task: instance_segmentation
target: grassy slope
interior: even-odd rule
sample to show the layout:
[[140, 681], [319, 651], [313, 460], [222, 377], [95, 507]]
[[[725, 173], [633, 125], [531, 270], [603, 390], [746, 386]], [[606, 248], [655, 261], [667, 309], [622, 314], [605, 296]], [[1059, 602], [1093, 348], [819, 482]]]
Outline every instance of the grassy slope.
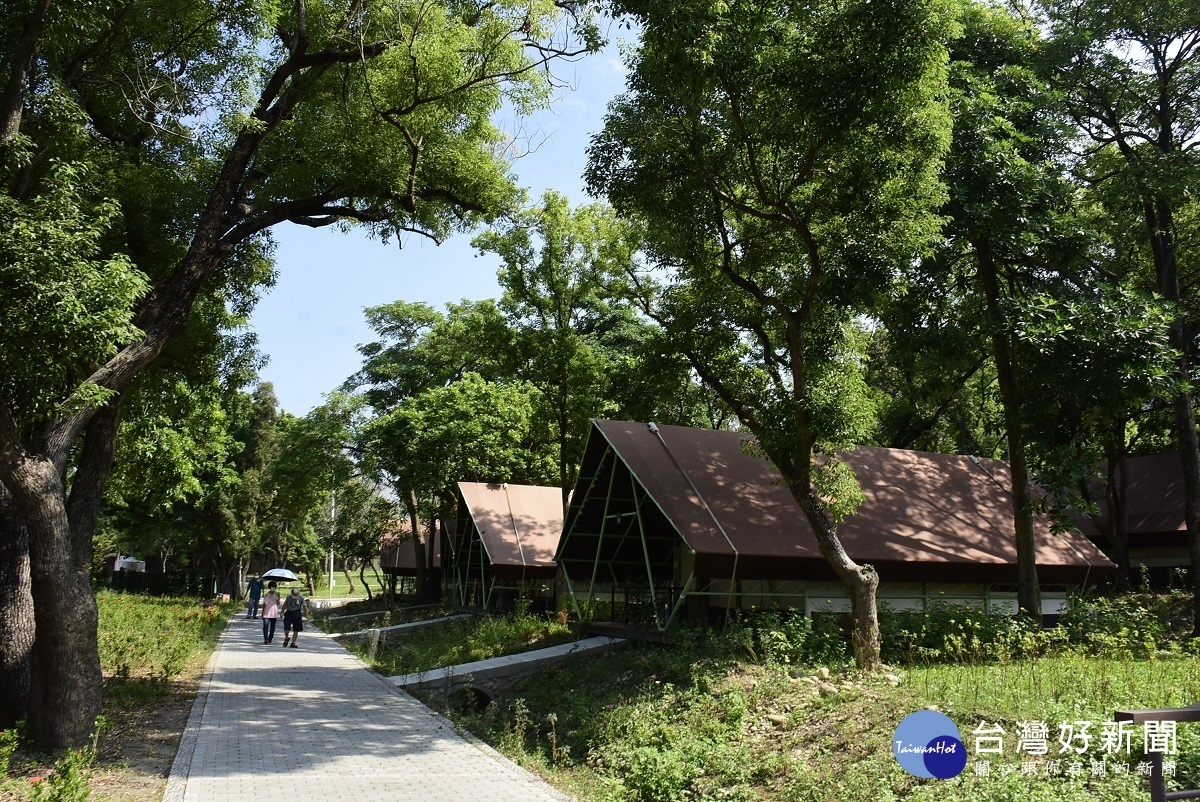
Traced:
[[[832, 674], [840, 691], [827, 697], [815, 692], [811, 681], [793, 678], [784, 664], [761, 665], [717, 645], [686, 642], [667, 648], [643, 646], [545, 672], [527, 683], [513, 698], [493, 704], [482, 714], [452, 707], [447, 711], [469, 729], [524, 764], [536, 768], [581, 800], [810, 800], [867, 801], [880, 800], [1147, 800], [1146, 781], [1130, 774], [1093, 777], [1091, 761], [1103, 758], [1099, 732], [1116, 708], [1188, 705], [1200, 699], [1200, 661], [1180, 653], [1145, 658], [1092, 656], [1067, 649], [1055, 656], [959, 665], [932, 664], [896, 670], [897, 685], [882, 677]], [[916, 779], [903, 772], [891, 754], [891, 737], [904, 715], [934, 705], [956, 721], [970, 753], [975, 745], [972, 731], [983, 722], [999, 723], [1008, 734], [1003, 759], [991, 756], [990, 776], [977, 775], [975, 755], [962, 775], [950, 781]], [[1080, 774], [1070, 777], [1068, 755], [1058, 755], [1058, 721], [1090, 720], [1096, 737], [1087, 753], [1078, 756]], [[1045, 720], [1050, 726], [1049, 752], [1044, 758], [1016, 754], [1018, 721]], [[1185, 725], [1179, 731], [1179, 781], [1200, 786], [1200, 736]], [[1129, 762], [1141, 760], [1140, 730]], [[1046, 774], [1050, 760], [1061, 761], [1053, 775]], [[1023, 774], [1031, 760], [1035, 774]]]

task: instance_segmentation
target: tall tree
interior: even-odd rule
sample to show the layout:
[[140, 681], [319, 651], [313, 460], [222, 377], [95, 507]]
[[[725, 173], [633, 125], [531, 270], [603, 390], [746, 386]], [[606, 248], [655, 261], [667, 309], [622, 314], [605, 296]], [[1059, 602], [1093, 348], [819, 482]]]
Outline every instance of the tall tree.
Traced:
[[[267, 3], [245, 0], [215, 6], [201, 0], [137, 0], [123, 4], [7, 4], [0, 18], [5, 94], [0, 114], [0, 174], [6, 216], [23, 222], [5, 242], [1, 292], [6, 299], [31, 299], [6, 306], [0, 338], [0, 479], [11, 501], [0, 575], [17, 577], [4, 616], [5, 642], [31, 643], [30, 732], [44, 749], [85, 742], [100, 707], [101, 680], [96, 644], [96, 610], [86, 569], [101, 492], [113, 459], [123, 393], [185, 328], [192, 306], [206, 287], [225, 285], [248, 252], [262, 249], [272, 226], [289, 221], [310, 226], [362, 223], [384, 238], [410, 232], [438, 240], [505, 210], [515, 198], [491, 115], [506, 97], [522, 112], [546, 101], [552, 61], [596, 47], [595, 29], [572, 2], [403, 3]], [[21, 615], [27, 586], [35, 620]], [[28, 539], [28, 550], [6, 546]]]
[[1071, 214], [1072, 192], [1054, 158], [1063, 142], [1060, 120], [1047, 109], [1049, 95], [1029, 65], [1036, 46], [1035, 29], [1002, 10], [968, 2], [962, 5], [963, 34], [953, 45], [950, 83], [955, 120], [954, 135], [946, 172], [950, 198], [945, 208], [948, 238], [933, 269], [945, 277], [964, 273], [971, 283], [982, 329], [967, 323], [987, 344], [1003, 413], [1003, 431], [1010, 468], [1019, 609], [1038, 624], [1042, 619], [1033, 519], [1036, 498], [1030, 477], [1027, 408], [1031, 379], [1017, 335], [1021, 304], [1055, 282], [1056, 271], [1075, 268], [1082, 247], [1055, 224]]
[[1179, 223], [1196, 217], [1185, 208], [1194, 204], [1194, 189], [1200, 182], [1200, 17], [1196, 2], [1164, 3], [1135, 0], [1103, 3], [1092, 0], [1045, 0], [1038, 5], [1047, 14], [1052, 39], [1047, 66], [1062, 91], [1067, 110], [1099, 151], [1111, 150], [1118, 158], [1099, 162], [1107, 168], [1092, 179], [1118, 184], [1125, 193], [1128, 212], [1142, 219], [1145, 245], [1153, 263], [1156, 290], [1175, 307], [1177, 316], [1171, 328], [1171, 343], [1179, 355], [1177, 393], [1173, 401], [1176, 433], [1184, 477], [1186, 519], [1195, 590], [1194, 629], [1200, 635], [1200, 485], [1200, 445], [1190, 384], [1194, 377], [1196, 322], [1195, 276], [1181, 272], [1181, 264], [1196, 264], [1196, 256], [1182, 256], [1180, 246], [1195, 248], [1195, 228], [1187, 235]]
[[220, 501], [229, 524], [225, 532], [225, 545], [237, 568], [235, 593], [241, 593], [247, 560], [260, 546], [263, 530], [268, 524], [267, 516], [274, 495], [269, 481], [270, 469], [278, 454], [277, 432], [278, 406], [272, 383], [264, 382], [258, 385], [251, 396], [244, 398], [238, 421], [240, 430], [236, 435], [242, 446], [234, 460], [238, 481]]
[[[544, 402], [536, 388], [516, 377], [520, 360], [515, 334], [493, 301], [452, 303], [444, 315], [426, 305], [400, 301], [367, 310], [368, 320], [382, 339], [359, 348], [366, 358], [363, 367], [346, 385], [359, 389], [362, 399], [372, 407], [372, 417], [363, 427], [358, 444], [363, 468], [390, 485], [408, 517], [416, 566], [428, 566], [427, 551], [437, 518], [446, 512], [456, 480], [546, 482], [551, 474], [545, 469], [551, 429], [532, 420], [533, 410]], [[417, 570], [416, 596], [429, 599], [433, 593], [426, 570]]]
[[482, 252], [493, 252], [503, 258], [498, 280], [505, 293], [499, 302], [517, 332], [517, 347], [525, 358], [519, 374], [540, 390], [558, 441], [558, 481], [566, 508], [589, 419], [617, 411], [604, 401], [609, 397], [611, 358], [601, 344], [607, 328], [623, 323], [622, 313], [630, 306], [626, 275], [633, 263], [641, 239], [631, 223], [618, 219], [611, 209], [599, 203], [571, 209], [566, 196], [549, 191], [539, 204], [473, 240]]
[[379, 557], [382, 539], [396, 521], [396, 504], [382, 495], [378, 486], [362, 476], [356, 475], [343, 482], [337, 490], [336, 516], [333, 525], [334, 538], [333, 546], [337, 554], [342, 556], [345, 574], [350, 584], [350, 594], [354, 593], [354, 584], [350, 572], [356, 564], [359, 568], [359, 576], [370, 599], [372, 595], [370, 587], [364, 576], [365, 568]]
[[837, 535], [837, 518], [852, 508], [858, 487], [839, 461], [822, 457], [865, 436], [871, 422], [854, 317], [869, 312], [899, 270], [930, 244], [938, 230], [933, 212], [943, 198], [937, 172], [950, 133], [945, 94], [946, 41], [953, 25], [950, 8], [934, 0], [792, 4], [762, 0], [616, 4], [643, 25], [643, 42], [633, 59], [627, 93], [611, 105], [604, 131], [591, 145], [588, 181], [621, 211], [644, 217], [651, 257], [672, 273], [656, 315], [675, 336], [676, 345], [754, 435], [799, 504], [825, 556], [852, 598], [855, 657], [864, 668], [878, 666], [880, 642], [875, 597], [878, 577], [873, 567], [851, 561]]

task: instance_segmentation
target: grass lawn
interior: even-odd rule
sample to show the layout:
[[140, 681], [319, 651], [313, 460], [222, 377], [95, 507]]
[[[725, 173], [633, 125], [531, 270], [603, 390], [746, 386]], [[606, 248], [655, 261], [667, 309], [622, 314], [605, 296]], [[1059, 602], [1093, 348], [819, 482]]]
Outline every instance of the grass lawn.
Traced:
[[[1143, 649], [1145, 632], [1126, 629], [1128, 635], [1102, 643], [1087, 635], [1068, 643], [1054, 632], [1036, 641], [1044, 653], [951, 662], [934, 647], [923, 647], [926, 659], [870, 676], [843, 670], [843, 661], [797, 660], [785, 650], [766, 650], [774, 632], [763, 630], [747, 641], [744, 631], [684, 631], [671, 646], [642, 645], [547, 670], [480, 712], [429, 699], [466, 728], [583, 801], [594, 802], [681, 802], [693, 800], [749, 800], [867, 802], [878, 800], [1123, 800], [1147, 802], [1147, 780], [1135, 772], [1144, 758], [1142, 728], [1137, 728], [1128, 748], [1106, 749], [1101, 732], [1117, 708], [1186, 706], [1200, 700], [1200, 662], [1179, 644]], [[902, 718], [928, 706], [942, 711], [956, 723], [969, 756], [966, 769], [953, 780], [921, 779], [908, 775], [892, 755], [892, 738]], [[1175, 777], [1167, 786], [1200, 787], [1200, 725], [1179, 725]], [[1003, 737], [1000, 754], [976, 754], [976, 738]], [[1037, 721], [1046, 723], [1045, 754], [1038, 754]], [[1089, 732], [1087, 744], [1070, 733]], [[830, 677], [806, 676], [824, 668]], [[1061, 753], [1060, 735], [1072, 748]], [[1022, 729], [1027, 743], [1017, 750]]]

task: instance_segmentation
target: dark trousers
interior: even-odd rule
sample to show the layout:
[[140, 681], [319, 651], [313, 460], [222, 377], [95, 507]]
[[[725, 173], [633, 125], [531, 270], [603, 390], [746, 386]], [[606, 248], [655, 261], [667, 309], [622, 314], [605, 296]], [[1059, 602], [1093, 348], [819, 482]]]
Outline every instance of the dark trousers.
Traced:
[[272, 641], [275, 633], [277, 619], [272, 618], [262, 617], [264, 641], [268, 643]]
[[257, 617], [260, 604], [260, 597], [252, 596], [248, 602], [248, 612], [247, 616], [252, 618]]

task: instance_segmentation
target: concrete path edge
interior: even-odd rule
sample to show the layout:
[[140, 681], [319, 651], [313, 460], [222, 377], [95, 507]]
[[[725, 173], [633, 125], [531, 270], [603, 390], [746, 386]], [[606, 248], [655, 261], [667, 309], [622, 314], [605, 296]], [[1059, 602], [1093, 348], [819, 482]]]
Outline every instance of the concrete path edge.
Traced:
[[201, 678], [198, 690], [171, 766], [161, 802], [183, 802], [186, 785], [190, 770], [201, 721], [218, 655], [221, 645], [234, 621], [236, 613], [227, 622], [207, 663]]
[[[218, 639], [218, 643], [207, 663], [171, 768], [161, 802], [183, 802], [198, 737], [219, 652], [237, 617], [236, 614], [230, 618]], [[562, 802], [577, 802], [572, 798], [553, 786], [543, 778], [516, 763], [473, 734], [422, 703], [427, 712], [480, 751], [499, 761], [516, 766], [532, 776], [545, 790], [548, 795]], [[404, 689], [394, 685], [390, 679], [377, 673], [358, 656], [338, 644], [358, 665], [379, 683], [386, 693], [412, 697]], [[336, 643], [335, 636], [325, 633], [320, 634]]]

